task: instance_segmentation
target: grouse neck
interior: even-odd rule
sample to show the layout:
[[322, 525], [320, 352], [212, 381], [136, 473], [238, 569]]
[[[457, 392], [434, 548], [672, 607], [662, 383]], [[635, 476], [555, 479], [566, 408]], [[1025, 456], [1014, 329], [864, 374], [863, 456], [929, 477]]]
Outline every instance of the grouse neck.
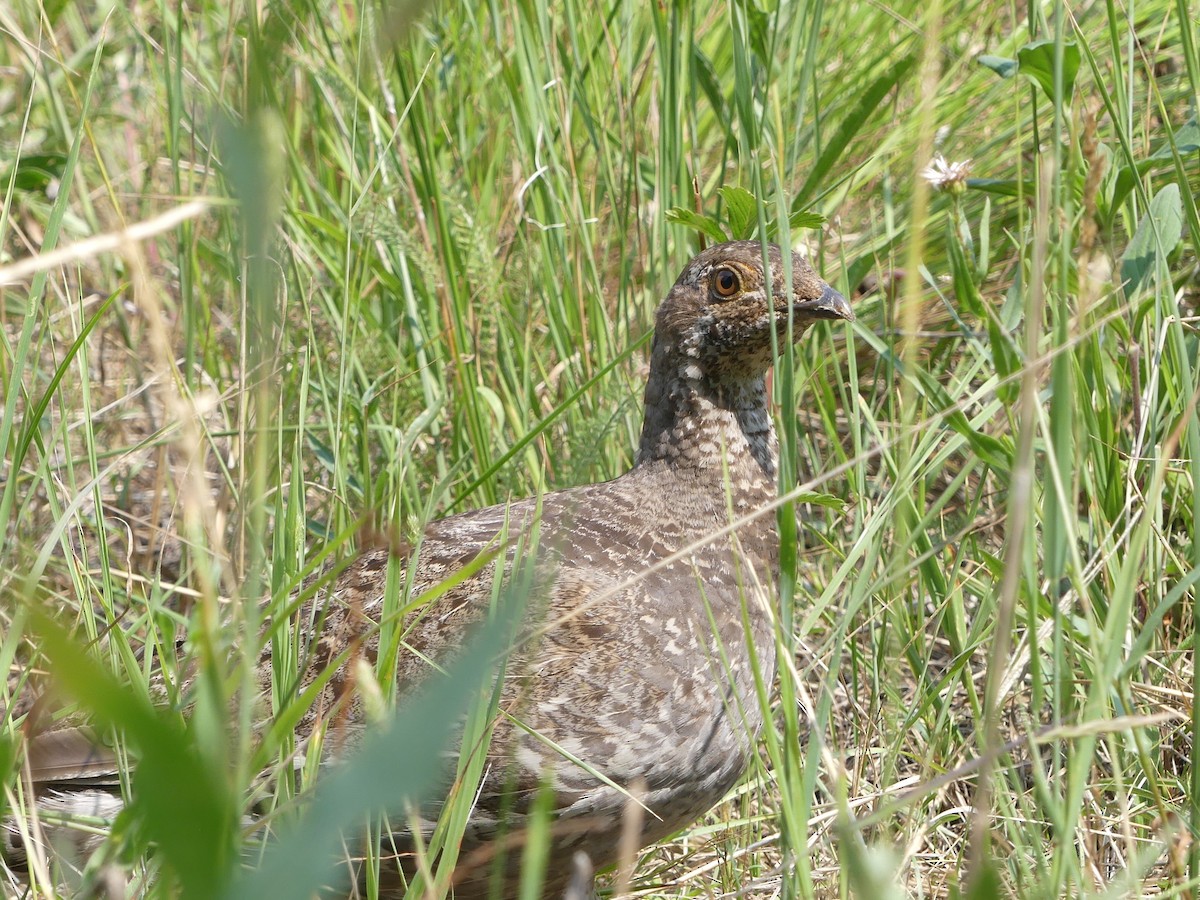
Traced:
[[778, 443], [768, 409], [764, 376], [715, 379], [704, 375], [696, 364], [689, 360], [668, 369], [653, 365], [646, 391], [644, 424], [636, 464], [637, 468], [660, 460], [675, 469], [693, 469], [723, 480], [727, 470], [734, 485], [753, 486], [773, 494], [776, 487]]

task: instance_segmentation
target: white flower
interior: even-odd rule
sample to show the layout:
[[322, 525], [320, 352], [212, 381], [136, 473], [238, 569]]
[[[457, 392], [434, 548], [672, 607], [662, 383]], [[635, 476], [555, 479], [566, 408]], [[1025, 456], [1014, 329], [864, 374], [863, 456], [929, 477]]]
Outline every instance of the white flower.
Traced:
[[966, 180], [972, 169], [972, 161], [969, 159], [961, 161], [949, 162], [941, 153], [937, 153], [927, 167], [920, 173], [921, 177], [928, 181], [935, 190], [956, 193], [961, 193], [966, 187]]

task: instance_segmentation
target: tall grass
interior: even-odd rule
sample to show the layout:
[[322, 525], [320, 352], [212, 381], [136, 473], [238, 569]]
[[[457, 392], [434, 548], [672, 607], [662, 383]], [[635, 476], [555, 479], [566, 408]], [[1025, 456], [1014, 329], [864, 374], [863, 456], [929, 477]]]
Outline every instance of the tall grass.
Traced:
[[[143, 760], [136, 827], [122, 823], [108, 854], [133, 861], [135, 893], [211, 895], [239, 890], [234, 873], [258, 842], [237, 823], [252, 803], [279, 834], [306, 809], [289, 801], [316, 780], [311, 765], [296, 775], [282, 686], [272, 699], [283, 724], [259, 734], [252, 672], [267, 615], [281, 622], [304, 578], [364, 540], [363, 523], [410, 537], [439, 515], [620, 474], [637, 442], [647, 334], [657, 302], [699, 243], [670, 208], [696, 209], [729, 228], [728, 185], [753, 193], [757, 237], [774, 227], [848, 296], [863, 284], [854, 330], [820, 328], [784, 353], [773, 380], [783, 451], [782, 663], [759, 764], [732, 797], [686, 834], [641, 856], [632, 888], [661, 895], [936, 896], [1190, 894], [1200, 882], [1200, 775], [1193, 763], [1200, 450], [1197, 300], [1200, 69], [1194, 8], [1161, 0], [1137, 5], [782, 4], [489, 3], [484, 6], [132, 4], [107, 10], [45, 0], [1, 8], [0, 267], [154, 219], [198, 197], [211, 204], [166, 230], [2, 278], [2, 606], [5, 708], [49, 670], [71, 717], [88, 715]], [[4, 804], [28, 823], [19, 706], [0, 725]], [[171, 783], [208, 784], [205, 839], [191, 842]], [[182, 702], [175, 681], [151, 698], [152, 670], [195, 664], [189, 719], [152, 712]], [[920, 176], [934, 151], [973, 162], [972, 179], [937, 192]], [[35, 893], [100, 876], [59, 871], [52, 857], [31, 866]], [[301, 654], [285, 622], [271, 647], [281, 681]], [[439, 842], [461, 830], [469, 789], [449, 805]], [[788, 215], [806, 210], [827, 218], [819, 230], [788, 229]], [[426, 874], [444, 892], [447, 871]]]

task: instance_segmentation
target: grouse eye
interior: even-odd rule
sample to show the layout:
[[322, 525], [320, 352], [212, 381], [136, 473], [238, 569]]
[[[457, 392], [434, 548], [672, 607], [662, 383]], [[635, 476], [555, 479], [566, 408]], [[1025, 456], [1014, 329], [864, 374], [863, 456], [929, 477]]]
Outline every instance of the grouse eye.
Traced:
[[740, 280], [736, 272], [728, 268], [721, 268], [716, 271], [711, 282], [713, 291], [719, 298], [728, 299], [738, 292], [740, 288]]

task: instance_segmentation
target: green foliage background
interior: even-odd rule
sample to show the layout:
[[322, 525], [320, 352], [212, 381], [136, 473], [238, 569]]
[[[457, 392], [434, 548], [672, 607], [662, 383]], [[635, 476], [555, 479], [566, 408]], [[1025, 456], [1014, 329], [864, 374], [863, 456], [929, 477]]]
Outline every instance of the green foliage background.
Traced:
[[[350, 2], [73, 4], [41, 1], [0, 8], [0, 312], [2, 331], [0, 661], [8, 670], [0, 761], [8, 812], [28, 823], [19, 694], [50, 669], [70, 712], [100, 721], [158, 785], [207, 783], [197, 796], [147, 789], [104, 853], [131, 863], [133, 894], [219, 896], [259, 863], [260, 830], [238, 825], [251, 803], [301, 835], [310, 770], [291, 778], [290, 709], [264, 737], [251, 672], [265, 616], [284, 613], [305, 576], [364, 541], [363, 522], [413, 536], [431, 517], [617, 475], [629, 465], [638, 432], [647, 335], [655, 306], [703, 235], [765, 235], [806, 248], [819, 272], [856, 301], [853, 329], [818, 329], [783, 356], [774, 378], [787, 488], [802, 517], [796, 545], [784, 527], [784, 666], [759, 764], [731, 799], [679, 840], [642, 856], [634, 886], [661, 895], [947, 895], [969, 881], [976, 897], [1194, 891], [1200, 868], [1185, 839], [1200, 823], [1194, 678], [1200, 455], [1196, 245], [1200, 238], [1197, 11], [1184, 0], [1115, 4], [633, 3], [354, 4]], [[39, 896], [98, 877], [99, 856], [80, 875], [51, 860], [33, 869]], [[973, 163], [968, 178], [935, 191], [921, 174], [936, 153]], [[152, 669], [197, 669], [189, 697], [151, 695]], [[297, 664], [286, 628], [275, 640], [279, 671]], [[272, 851], [306, 860], [315, 850], [299, 839]], [[464, 672], [456, 703], [478, 689], [478, 672]]]

